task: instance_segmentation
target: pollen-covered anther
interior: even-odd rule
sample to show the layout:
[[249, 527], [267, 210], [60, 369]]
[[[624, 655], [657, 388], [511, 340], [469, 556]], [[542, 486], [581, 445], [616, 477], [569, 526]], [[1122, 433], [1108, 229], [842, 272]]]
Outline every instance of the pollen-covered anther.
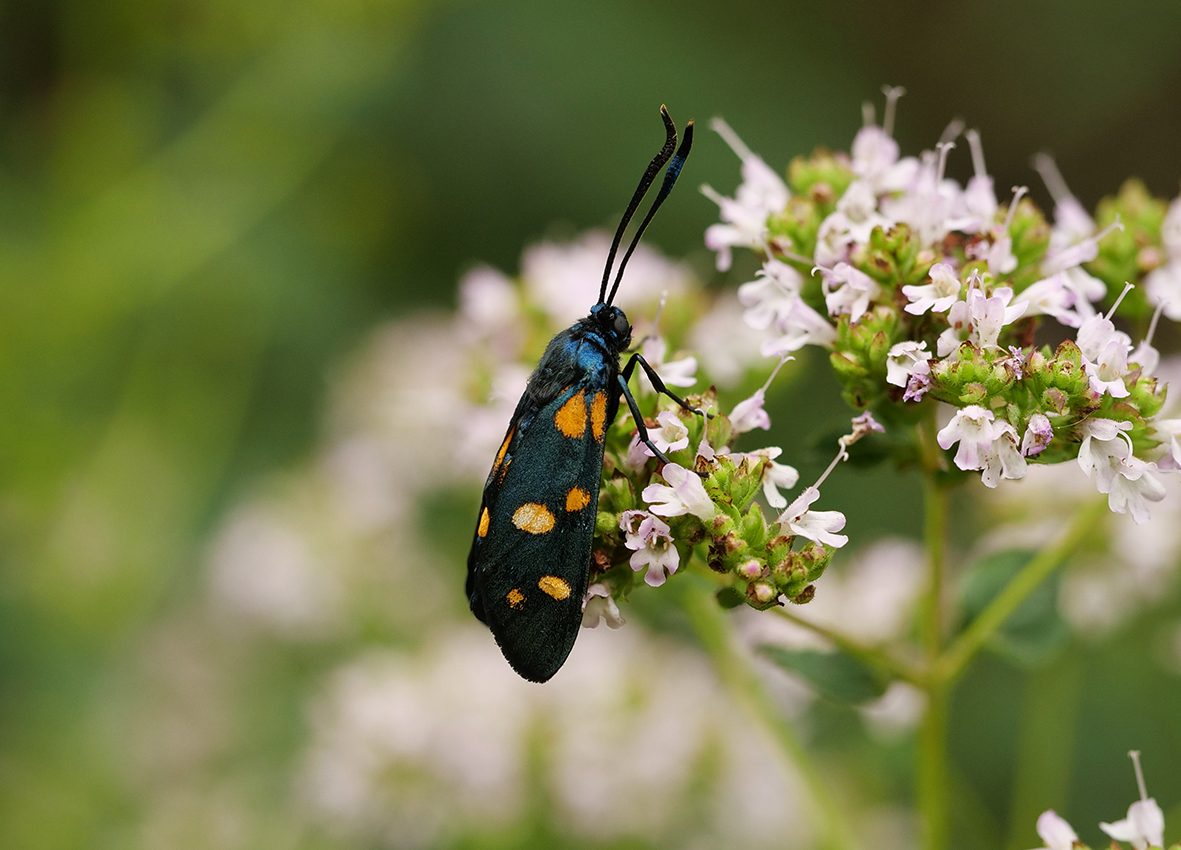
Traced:
[[516, 509], [512, 518], [513, 524], [520, 530], [533, 534], [544, 534], [550, 531], [555, 523], [555, 517], [545, 505], [537, 503], [525, 503]]
[[517, 588], [512, 588], [506, 595], [506, 600], [510, 607], [516, 610], [520, 610], [523, 606], [525, 601], [525, 595]]
[[581, 392], [575, 392], [558, 410], [555, 414], [554, 419], [555, 426], [564, 436], [574, 439], [581, 438], [586, 431], [587, 413], [584, 397]]
[[573, 512], [578, 511], [586, 507], [591, 502], [591, 497], [588, 491], [580, 487], [575, 486], [570, 488], [566, 493], [565, 507], [568, 512]]
[[485, 506], [481, 512], [477, 531], [478, 537], [483, 538], [487, 535], [490, 523], [490, 516], [487, 508]]
[[601, 442], [604, 438], [607, 421], [607, 395], [605, 391], [600, 390], [595, 393], [592, 401], [591, 412], [591, 425], [593, 437], [596, 441]]
[[552, 598], [559, 601], [566, 600], [571, 594], [571, 588], [568, 582], [559, 577], [551, 575], [545, 575], [540, 578], [538, 582], [538, 586], [540, 590]]

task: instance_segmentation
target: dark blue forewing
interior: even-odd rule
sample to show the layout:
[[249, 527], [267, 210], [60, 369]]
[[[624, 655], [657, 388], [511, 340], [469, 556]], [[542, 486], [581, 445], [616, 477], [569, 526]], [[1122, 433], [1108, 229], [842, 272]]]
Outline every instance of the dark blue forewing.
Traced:
[[534, 681], [546, 681], [561, 667], [571, 650], [581, 624], [582, 602], [587, 586], [604, 448], [604, 434], [616, 411], [619, 395], [613, 391], [618, 365], [613, 355], [567, 331], [555, 338], [522, 399], [487, 480], [468, 564], [467, 588], [472, 611], [489, 626], [509, 663], [521, 676]]

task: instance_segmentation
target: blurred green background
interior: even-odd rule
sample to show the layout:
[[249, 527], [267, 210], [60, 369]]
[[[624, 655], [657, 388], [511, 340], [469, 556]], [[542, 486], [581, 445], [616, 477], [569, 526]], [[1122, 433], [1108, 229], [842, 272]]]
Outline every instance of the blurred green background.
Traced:
[[[896, 132], [905, 151], [931, 145], [952, 116], [979, 128], [998, 189], [1027, 182], [1040, 202], [1049, 200], [1028, 164], [1033, 152], [1051, 150], [1075, 193], [1089, 206], [1134, 174], [1162, 197], [1178, 191], [1181, 6], [1174, 3], [990, 2], [863, 4], [686, 2], [658, 10], [632, 3], [312, 2], [9, 0], [0, 6], [0, 346], [0, 476], [0, 844], [6, 847], [125, 847], [147, 804], [124, 780], [111, 723], [139, 687], [131, 670], [159, 624], [198, 590], [208, 538], [227, 510], [262, 476], [303, 460], [320, 435], [332, 375], [370, 327], [423, 306], [453, 306], [457, 276], [476, 261], [515, 270], [522, 245], [544, 236], [612, 224], [659, 132], [655, 108], [664, 101], [678, 120], [723, 115], [775, 168], [818, 145], [845, 148], [860, 123], [860, 105], [885, 83], [905, 85]], [[1155, 795], [1167, 806], [1179, 800], [1181, 735], [1174, 706], [1179, 684], [1151, 673], [1144, 627], [1096, 649], [1083, 649], [1044, 676], [1042, 690], [1019, 697], [1024, 680], [1004, 666], [985, 666], [965, 687], [953, 748], [980, 791], [969, 807], [982, 822], [1009, 819], [1017, 738], [1022, 699], [1051, 700], [1062, 683], [1062, 735], [1047, 734], [1043, 761], [1024, 765], [1028, 845], [1040, 799], [1089, 824], [1093, 812], [1112, 820], [1132, 794], [1123, 751], [1147, 739], [1157, 747]], [[743, 278], [715, 279], [700, 236], [717, 211], [690, 187], [706, 181], [727, 191], [737, 183], [736, 159], [714, 135], [702, 132], [681, 192], [652, 229], [650, 239], [722, 288]], [[899, 481], [880, 473], [873, 489], [849, 475], [830, 492], [864, 533], [914, 532], [919, 522], [900, 499], [881, 511], [882, 495]], [[261, 759], [295, 733], [299, 708], [267, 694], [267, 678], [257, 681]], [[809, 382], [808, 417], [840, 419], [838, 396], [823, 374]], [[270, 846], [303, 846], [303, 838], [285, 836]], [[797, 422], [784, 433], [803, 436], [811, 426]], [[967, 156], [952, 167], [966, 177]]]

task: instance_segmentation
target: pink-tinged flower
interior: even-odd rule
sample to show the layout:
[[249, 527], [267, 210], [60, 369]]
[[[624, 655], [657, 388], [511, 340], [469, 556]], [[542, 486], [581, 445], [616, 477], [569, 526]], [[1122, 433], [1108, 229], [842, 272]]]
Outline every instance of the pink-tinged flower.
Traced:
[[915, 232], [921, 242], [926, 245], [936, 245], [952, 228], [960, 226], [953, 214], [962, 207], [961, 190], [955, 181], [944, 179], [948, 153], [956, 146], [948, 141], [936, 144], [937, 153], [929, 151], [924, 153], [913, 180], [900, 195], [885, 199], [881, 204], [884, 214], [909, 225]]
[[1047, 810], [1040, 815], [1037, 821], [1036, 829], [1039, 836], [1045, 845], [1044, 847], [1037, 850], [1072, 850], [1079, 838], [1069, 823], [1052, 810]]
[[1181, 259], [1174, 259], [1155, 269], [1146, 276], [1145, 281], [1146, 294], [1150, 303], [1163, 305], [1164, 314], [1173, 321], [1181, 320]]
[[1170, 205], [1162, 224], [1161, 235], [1165, 250], [1168, 256], [1173, 259], [1181, 259], [1181, 195], [1170, 203]]
[[903, 397], [903, 402], [919, 402], [929, 390], [931, 385], [931, 379], [929, 375], [921, 374], [912, 374], [909, 379]]
[[789, 490], [798, 484], [799, 474], [795, 467], [777, 463], [775, 459], [781, 455], [783, 450], [779, 447], [768, 447], [745, 453], [749, 457], [759, 457], [766, 460], [763, 470], [762, 479], [764, 496], [769, 506], [778, 509], [783, 509], [787, 504], [787, 500], [780, 492], [780, 488]]
[[866, 243], [875, 227], [889, 228], [894, 222], [877, 211], [877, 197], [870, 183], [864, 180], [856, 180], [849, 185], [837, 204], [834, 215], [841, 217], [832, 223], [831, 227], [840, 227], [852, 242]]
[[938, 444], [946, 451], [958, 442], [959, 446], [954, 461], [958, 468], [969, 471], [982, 469], [986, 458], [990, 452], [993, 440], [993, 414], [981, 407], [973, 405], [959, 411], [948, 425], [941, 429], [937, 436]]
[[716, 507], [710, 498], [697, 474], [678, 465], [669, 463], [663, 466], [660, 474], [668, 484], [650, 484], [643, 490], [641, 497], [649, 506], [651, 512], [660, 516], [668, 517], [692, 514], [702, 520], [711, 520], [716, 513]]
[[1013, 290], [1008, 287], [998, 287], [992, 290], [992, 296], [985, 296], [980, 289], [974, 288], [969, 291], [966, 303], [969, 320], [972, 329], [971, 338], [980, 348], [996, 347], [1001, 329], [1023, 315], [1026, 307], [1025, 303], [1009, 305], [1013, 297]]
[[1097, 233], [1047, 256], [1043, 263], [1043, 269], [1048, 275], [1071, 268], [1093, 260], [1098, 256], [1098, 244], [1102, 239], [1115, 230], [1124, 230], [1122, 222], [1117, 218], [1114, 222]]
[[704, 433], [696, 450], [696, 456], [710, 462], [714, 461], [717, 455], [716, 451], [709, 443]]
[[1026, 477], [1027, 463], [1017, 445], [1018, 437], [1016, 431], [1010, 423], [999, 421], [995, 423], [994, 432], [995, 438], [989, 453], [984, 456], [984, 463], [981, 473], [981, 482], [988, 487], [994, 490], [1001, 478], [1016, 480]]
[[1021, 445], [1021, 453], [1026, 457], [1033, 457], [1044, 451], [1053, 438], [1053, 429], [1049, 420], [1044, 414], [1036, 413], [1030, 417]]
[[[688, 446], [688, 429], [685, 424], [676, 413], [670, 410], [664, 410], [657, 414], [658, 427], [649, 431], [650, 438], [660, 451], [667, 453], [681, 450]], [[655, 456], [648, 447], [644, 446], [646, 453], [651, 457]]]
[[620, 520], [620, 527], [625, 533], [625, 547], [634, 550], [629, 562], [634, 572], [646, 571], [645, 582], [652, 587], [661, 586], [671, 574], [675, 573], [679, 565], [679, 554], [673, 543], [669, 527], [665, 522], [645, 511], [625, 511]]
[[1095, 222], [1067, 186], [1052, 157], [1044, 153], [1036, 155], [1033, 162], [1055, 203], [1054, 214], [1054, 225], [1051, 242], [1056, 250], [1090, 236], [1095, 230]]
[[1099, 395], [1106, 393], [1115, 398], [1127, 397], [1129, 393], [1123, 379], [1128, 369], [1128, 353], [1130, 347], [1124, 341], [1113, 336], [1105, 344], [1094, 361], [1089, 359], [1084, 362], [1084, 369], [1089, 379], [1090, 388]]
[[1143, 524], [1150, 519], [1149, 503], [1161, 502], [1166, 497], [1166, 489], [1158, 477], [1156, 465], [1133, 456], [1124, 461], [1123, 467], [1114, 479], [1108, 497], [1109, 508], [1115, 513], [1130, 514], [1136, 524]]
[[726, 271], [732, 265], [732, 247], [763, 248], [767, 238], [767, 219], [770, 214], [783, 211], [790, 197], [790, 192], [784, 180], [760, 158], [751, 151], [722, 119], [714, 118], [710, 126], [719, 134], [742, 160], [742, 181], [733, 198], [723, 197], [709, 186], [702, 186], [702, 192], [719, 206], [722, 223], [712, 225], [706, 230], [705, 241], [707, 247], [717, 252], [716, 264], [719, 271]]
[[[1078, 281], [1068, 272], [1059, 272], [1031, 285], [1014, 297], [1013, 303], [1026, 305], [1025, 315], [1049, 315], [1067, 327], [1078, 328], [1087, 319], [1095, 315], [1091, 302], [1078, 288]], [[1102, 297], [1106, 290], [1102, 283], [1091, 277], [1080, 269], [1076, 269], [1084, 279], [1083, 285], [1088, 287], [1086, 292], [1096, 298]], [[1089, 286], [1090, 282], [1098, 283], [1101, 290], [1097, 293]]]
[[1100, 828], [1115, 841], [1131, 843], [1136, 850], [1144, 850], [1149, 847], [1164, 847], [1164, 820], [1163, 811], [1153, 798], [1133, 802], [1129, 808], [1125, 819], [1112, 823], [1100, 823]]
[[1149, 847], [1164, 847], [1164, 817], [1161, 809], [1154, 799], [1148, 796], [1139, 758], [1139, 751], [1131, 751], [1129, 755], [1133, 762], [1140, 798], [1129, 807], [1126, 819], [1112, 823], [1101, 823], [1100, 828], [1115, 841], [1131, 843], [1135, 850], [1145, 850]]
[[[654, 335], [646, 338], [641, 345], [641, 350], [645, 358], [666, 385], [677, 387], [692, 387], [696, 382], [697, 359], [689, 355], [666, 362], [667, 342], [662, 336]], [[640, 381], [649, 392], [656, 392], [641, 369]]]
[[903, 292], [911, 303], [907, 304], [905, 308], [906, 312], [916, 315], [921, 315], [929, 310], [936, 312], [946, 312], [958, 300], [962, 285], [959, 278], [948, 263], [935, 263], [928, 274], [932, 283], [923, 285], [910, 285], [902, 287]]
[[605, 622], [612, 629], [617, 629], [624, 625], [625, 621], [621, 615], [618, 606], [610, 593], [610, 589], [602, 583], [596, 583], [588, 587], [583, 603], [582, 627], [587, 628], [596, 628], [601, 622]]
[[750, 397], [736, 404], [729, 416], [732, 434], [740, 434], [756, 429], [769, 429], [771, 424], [769, 416], [764, 408], [765, 398], [765, 393], [785, 363], [795, 358], [784, 356], [775, 367], [762, 386]]
[[827, 348], [831, 348], [836, 338], [836, 330], [828, 319], [811, 308], [798, 296], [794, 302], [790, 311], [777, 322], [773, 329], [779, 335], [766, 339], [762, 344], [760, 349], [764, 356], [780, 356], [798, 350], [806, 345], [816, 345]]
[[971, 234], [989, 229], [994, 220], [998, 209], [993, 180], [987, 172], [978, 130], [970, 129], [965, 134], [970, 147], [974, 173], [967, 183], [962, 198], [964, 210], [964, 220], [958, 229]]
[[901, 191], [912, 182], [918, 165], [913, 158], [899, 159], [899, 146], [892, 136], [895, 109], [897, 101], [905, 91], [900, 87], [885, 87], [883, 90], [887, 98], [882, 126], [874, 125], [872, 118], [872, 107], [866, 123], [856, 135], [851, 146], [851, 164], [853, 172], [868, 183], [876, 193]]
[[820, 497], [819, 489], [813, 486], [806, 488], [781, 514], [778, 521], [787, 533], [803, 537], [823, 545], [839, 548], [847, 544], [849, 537], [837, 533], [845, 526], [846, 518], [840, 511], [813, 511], [808, 508]]
[[1125, 432], [1131, 430], [1133, 423], [1102, 418], [1085, 420], [1080, 426], [1082, 436], [1077, 461], [1088, 477], [1094, 478], [1099, 493], [1109, 493], [1120, 470], [1132, 455], [1131, 437]]
[[915, 375], [930, 375], [930, 353], [926, 347], [926, 342], [917, 342], [908, 340], [895, 344], [887, 353], [887, 382], [895, 386], [904, 387], [908, 386], [911, 377]]
[[1159, 469], [1163, 471], [1181, 471], [1181, 419], [1158, 419], [1153, 424], [1157, 436], [1165, 446], [1165, 453], [1157, 462]]
[[1130, 338], [1122, 332], [1116, 330], [1113, 323], [1106, 316], [1097, 314], [1082, 323], [1076, 336], [1076, 342], [1084, 358], [1091, 361], [1097, 360], [1110, 342], [1116, 340], [1127, 349], [1131, 348]]
[[871, 412], [867, 410], [851, 419], [851, 431], [837, 440], [841, 449], [846, 449], [872, 433], [884, 433], [886, 429], [882, 424], [878, 422]]
[[1127, 358], [1130, 362], [1136, 364], [1143, 375], [1153, 375], [1159, 366], [1161, 354], [1146, 338], [1140, 342]]
[[861, 271], [841, 261], [831, 269], [817, 267], [812, 270], [814, 274], [818, 269], [823, 275], [823, 288], [827, 309], [832, 316], [848, 314], [851, 322], [856, 322], [868, 309], [870, 301], [878, 296], [880, 289], [877, 282]]
[[957, 412], [949, 424], [937, 433], [937, 442], [942, 449], [948, 450], [958, 442], [959, 446], [954, 461], [957, 467], [966, 471], [982, 470], [982, 483], [991, 488], [995, 487], [1001, 478], [1019, 479], [1025, 476], [1026, 463], [1016, 446], [1017, 436], [1014, 428], [1007, 422], [997, 422], [992, 412], [978, 405], [970, 405]]
[[793, 267], [779, 260], [769, 258], [756, 274], [756, 280], [740, 285], [737, 292], [739, 301], [746, 309], [744, 319], [749, 326], [758, 330], [764, 330], [789, 315], [798, 299], [803, 280], [799, 272]]

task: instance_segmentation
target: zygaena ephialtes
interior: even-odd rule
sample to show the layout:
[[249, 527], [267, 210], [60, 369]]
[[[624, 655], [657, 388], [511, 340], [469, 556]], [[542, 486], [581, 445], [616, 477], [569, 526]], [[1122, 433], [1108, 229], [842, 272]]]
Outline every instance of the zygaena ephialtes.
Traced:
[[[648, 224], [674, 186], [692, 145], [693, 122], [689, 121], [678, 149], [676, 127], [663, 104], [660, 110], [667, 138], [644, 172], [617, 229], [607, 257], [598, 299], [587, 316], [551, 339], [516, 408], [485, 484], [468, 565], [466, 588], [472, 613], [489, 626], [511, 667], [525, 679], [544, 683], [559, 670], [571, 651], [581, 625], [583, 598], [587, 589], [606, 433], [623, 397], [631, 411], [641, 441], [665, 464], [669, 459], [651, 442], [628, 382], [638, 363], [655, 388], [689, 410], [688, 405], [669, 390], [639, 352], [632, 353], [621, 370], [618, 360], [630, 345], [632, 328], [624, 312], [612, 305], [626, 266]], [[651, 185], [667, 163], [662, 186], [624, 253], [608, 294], [608, 283], [623, 234]]]

